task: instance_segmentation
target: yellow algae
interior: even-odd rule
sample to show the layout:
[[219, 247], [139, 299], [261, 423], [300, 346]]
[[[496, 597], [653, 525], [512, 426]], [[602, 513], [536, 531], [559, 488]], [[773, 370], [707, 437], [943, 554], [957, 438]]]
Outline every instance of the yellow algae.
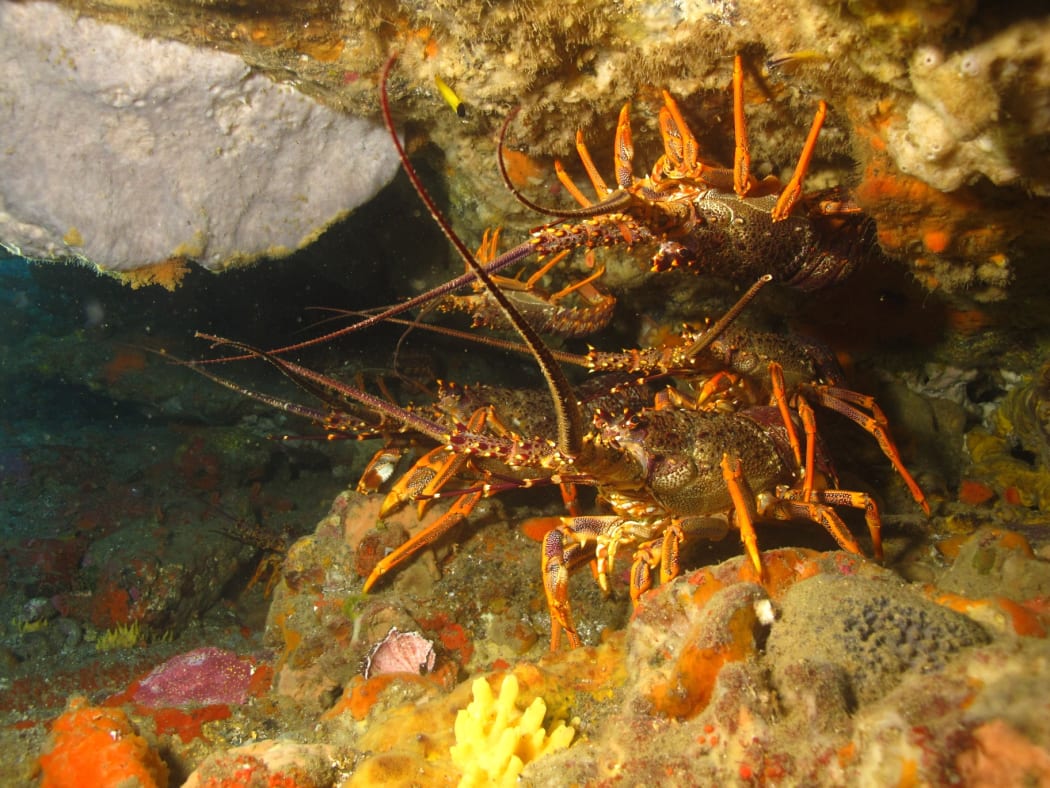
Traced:
[[120, 624], [100, 635], [96, 642], [96, 650], [101, 652], [122, 649], [132, 648], [138, 644], [143, 634], [137, 621], [133, 621], [129, 624]]
[[71, 226], [67, 232], [63, 235], [63, 242], [71, 246], [82, 246], [84, 243], [84, 239], [80, 232], [75, 226]]
[[498, 697], [494, 697], [491, 686], [485, 678], [478, 678], [472, 685], [474, 699], [468, 707], [458, 712], [454, 728], [457, 743], [450, 750], [452, 760], [464, 773], [459, 786], [495, 785], [514, 786], [525, 764], [550, 752], [568, 747], [575, 734], [575, 729], [559, 720], [549, 732], [542, 726], [547, 704], [538, 696], [523, 713], [516, 704], [519, 688], [517, 678], [510, 673], [503, 680]]

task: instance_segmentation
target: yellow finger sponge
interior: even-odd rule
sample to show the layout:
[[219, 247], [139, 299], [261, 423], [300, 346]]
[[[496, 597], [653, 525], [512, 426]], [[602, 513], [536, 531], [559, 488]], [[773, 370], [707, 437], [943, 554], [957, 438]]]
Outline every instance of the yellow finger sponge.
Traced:
[[517, 678], [509, 673], [502, 682], [498, 698], [494, 698], [492, 688], [486, 679], [480, 677], [472, 684], [473, 700], [468, 707], [458, 712], [454, 728], [456, 743], [450, 750], [453, 763], [464, 772], [460, 787], [488, 785], [514, 786], [525, 764], [547, 753], [567, 747], [575, 736], [575, 729], [558, 721], [549, 732], [542, 726], [547, 704], [538, 696], [523, 713], [515, 704], [519, 689]]

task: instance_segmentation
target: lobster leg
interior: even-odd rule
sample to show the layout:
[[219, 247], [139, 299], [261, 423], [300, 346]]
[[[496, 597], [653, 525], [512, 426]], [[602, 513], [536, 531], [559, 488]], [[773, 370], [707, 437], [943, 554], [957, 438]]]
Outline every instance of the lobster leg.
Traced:
[[630, 123], [630, 103], [622, 107], [618, 120], [614, 142], [614, 170], [618, 184], [621, 189], [629, 189], [634, 183], [633, 167], [632, 163], [634, 153]]
[[577, 131], [576, 138], [576, 146], [578, 154], [598, 197], [599, 201], [603, 200], [611, 191], [606, 184], [593, 160], [585, 143], [581, 131]]
[[408, 445], [398, 446], [388, 446], [383, 447], [376, 452], [366, 466], [359, 479], [356, 489], [359, 494], [367, 494], [377, 491], [393, 475], [408, 449]]
[[752, 186], [752, 179], [750, 173], [750, 159], [749, 146], [744, 109], [743, 86], [743, 73], [741, 56], [737, 54], [734, 59], [733, 76], [734, 134], [735, 140], [733, 173], [734, 181], [734, 190], [737, 196], [741, 198], [746, 197]]
[[[445, 484], [465, 467], [469, 458], [465, 455], [452, 452], [444, 445], [431, 450], [415, 463], [411, 469], [402, 476], [389, 492], [381, 506], [379, 516], [384, 517], [410, 500], [414, 499], [418, 500], [418, 515], [422, 517], [430, 503]], [[467, 430], [477, 433], [484, 428], [489, 412], [487, 408], [480, 408], [472, 414], [467, 424]]]
[[[658, 176], [660, 170], [669, 175], [682, 175], [694, 178], [701, 178], [704, 168], [698, 160], [699, 145], [684, 119], [676, 102], [666, 90], [662, 93], [665, 105], [659, 111], [658, 120], [665, 153], [663, 158], [656, 163], [654, 171]], [[669, 161], [671, 169], [666, 166]]]
[[779, 411], [789, 439], [795, 458], [797, 467], [802, 468], [803, 466], [801, 451], [801, 447], [788, 404], [782, 367], [778, 362], [770, 361], [768, 367], [771, 383], [773, 399]]
[[484, 490], [477, 490], [458, 497], [444, 514], [433, 523], [423, 529], [378, 562], [365, 582], [361, 592], [367, 593], [383, 575], [395, 566], [413, 555], [421, 549], [435, 541], [467, 517], [484, 494]]
[[[386, 495], [380, 507], [379, 516], [385, 517], [397, 510], [406, 503], [411, 500], [417, 499], [436, 477], [442, 465], [447, 463], [449, 453], [446, 447], [440, 446], [434, 448], [414, 463], [412, 467], [401, 476]], [[418, 515], [424, 514], [421, 509]]]
[[592, 205], [591, 200], [584, 195], [568, 174], [559, 160], [555, 160], [554, 165], [555, 173], [558, 180], [573, 198], [586, 209]]
[[[903, 479], [915, 501], [922, 507], [926, 514], [930, 514], [930, 508], [923, 492], [902, 461], [897, 448], [888, 430], [888, 421], [873, 397], [849, 390], [836, 387], [815, 385], [807, 387], [807, 391], [822, 405], [848, 418], [874, 437], [884, 454]], [[870, 411], [870, 415], [863, 412], [862, 407]]]
[[844, 490], [820, 490], [812, 494], [813, 501], [798, 500], [802, 497], [802, 491], [797, 489], [778, 491], [778, 499], [770, 506], [769, 514], [781, 519], [804, 518], [821, 524], [843, 549], [858, 555], [863, 554], [841, 519], [831, 507], [842, 506], [864, 510], [865, 519], [873, 545], [873, 554], [877, 560], [882, 560], [881, 520], [876, 502], [867, 493]]
[[815, 417], [811, 407], [805, 400], [800, 398], [798, 402], [797, 409], [802, 420], [806, 436], [806, 452], [805, 463], [803, 467], [803, 481], [802, 494], [804, 502], [812, 500], [815, 476], [815, 457], [817, 438], [817, 433]]
[[545, 536], [541, 564], [545, 591], [551, 618], [551, 652], [559, 648], [561, 632], [565, 632], [571, 649], [582, 645], [573, 621], [568, 595], [568, 582], [572, 568], [587, 560], [588, 556], [584, 549], [588, 544], [596, 543], [599, 535], [615, 529], [623, 523], [623, 518], [612, 516], [586, 516], [571, 518], [559, 518], [560, 523]]
[[738, 529], [746, 551], [760, 579], [765, 580], [765, 574], [757, 544], [757, 537], [754, 526], [758, 516], [755, 503], [756, 499], [742, 472], [742, 465], [739, 458], [731, 458], [726, 453], [721, 460], [721, 470], [732, 500], [734, 508], [732, 519]]

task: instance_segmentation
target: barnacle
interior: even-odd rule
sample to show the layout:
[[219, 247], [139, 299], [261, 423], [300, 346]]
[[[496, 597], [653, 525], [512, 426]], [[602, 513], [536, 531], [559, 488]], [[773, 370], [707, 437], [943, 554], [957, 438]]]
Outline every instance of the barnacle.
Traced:
[[523, 713], [515, 704], [519, 689], [517, 678], [511, 673], [503, 679], [498, 698], [494, 697], [490, 684], [483, 678], [478, 678], [472, 685], [474, 699], [468, 707], [458, 712], [454, 728], [457, 743], [449, 749], [452, 759], [464, 774], [459, 786], [493, 785], [514, 786], [525, 764], [552, 751], [567, 747], [575, 735], [575, 729], [558, 721], [549, 732], [542, 726], [547, 704], [538, 696]]

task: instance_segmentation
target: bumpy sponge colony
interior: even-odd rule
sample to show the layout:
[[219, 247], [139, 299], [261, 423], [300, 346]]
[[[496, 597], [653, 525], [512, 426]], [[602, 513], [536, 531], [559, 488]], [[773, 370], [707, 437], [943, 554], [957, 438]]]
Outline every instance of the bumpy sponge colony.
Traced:
[[468, 707], [458, 712], [455, 724], [456, 743], [450, 750], [453, 763], [464, 772], [460, 787], [488, 785], [514, 786], [525, 764], [547, 753], [567, 747], [575, 736], [575, 729], [559, 720], [549, 732], [542, 726], [547, 704], [538, 696], [523, 713], [515, 704], [519, 689], [517, 678], [509, 673], [502, 682], [498, 698], [494, 698], [491, 686], [485, 678], [478, 678], [472, 685], [474, 699]]

